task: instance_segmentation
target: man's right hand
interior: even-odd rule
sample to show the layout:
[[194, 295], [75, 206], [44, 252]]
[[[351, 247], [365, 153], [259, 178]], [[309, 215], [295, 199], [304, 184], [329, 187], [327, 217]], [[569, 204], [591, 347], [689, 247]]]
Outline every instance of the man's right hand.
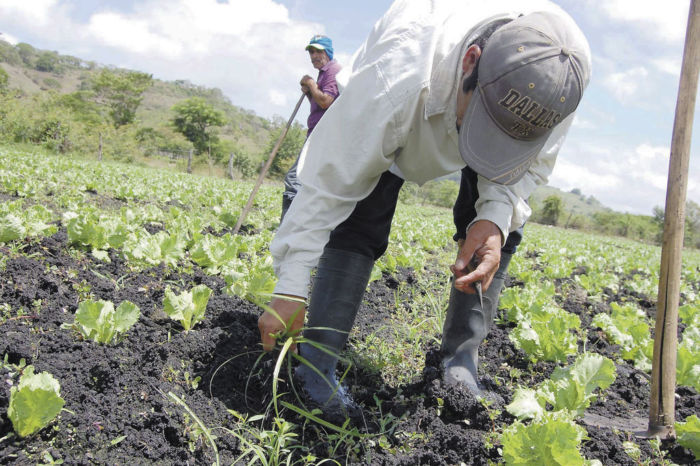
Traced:
[[[288, 297], [292, 299], [286, 299], [282, 297], [273, 299], [269, 305], [272, 310], [265, 311], [258, 319], [258, 325], [260, 332], [263, 349], [270, 352], [275, 346], [276, 340], [276, 336], [285, 333], [289, 334], [295, 338], [298, 334], [304, 323], [306, 309], [303, 298], [292, 296]], [[297, 347], [294, 343], [292, 350]]]
[[310, 96], [311, 90], [311, 88], [315, 82], [312, 77], [308, 75], [304, 75], [300, 80], [300, 84], [302, 92], [308, 96]]

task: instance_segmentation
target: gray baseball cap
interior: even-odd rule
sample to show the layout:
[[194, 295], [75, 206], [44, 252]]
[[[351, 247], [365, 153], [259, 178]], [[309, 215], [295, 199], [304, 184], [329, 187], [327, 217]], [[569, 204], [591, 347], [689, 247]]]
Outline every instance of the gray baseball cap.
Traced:
[[582, 32], [570, 18], [547, 12], [537, 12], [520, 17], [496, 30], [488, 41], [479, 61], [479, 80], [462, 122], [459, 137], [459, 147], [462, 158], [474, 171], [492, 181], [503, 184], [512, 184], [520, 180], [544, 145], [553, 128], [576, 109], [590, 78], [591, 59], [589, 46]]

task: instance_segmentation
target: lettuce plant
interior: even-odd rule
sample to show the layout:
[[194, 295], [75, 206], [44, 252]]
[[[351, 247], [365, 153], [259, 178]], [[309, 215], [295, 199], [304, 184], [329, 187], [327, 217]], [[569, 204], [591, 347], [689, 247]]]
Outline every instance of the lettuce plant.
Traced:
[[678, 345], [677, 356], [677, 368], [676, 372], [677, 382], [680, 385], [692, 386], [698, 391], [700, 391], [700, 327], [693, 326], [686, 328], [682, 335], [682, 342]]
[[530, 282], [522, 288], [516, 287], [510, 287], [505, 289], [500, 297], [499, 306], [506, 310], [506, 317], [509, 322], [516, 323], [524, 318], [522, 317], [533, 309], [540, 309], [548, 305], [554, 304], [555, 287], [553, 283]]
[[582, 441], [587, 438], [585, 429], [574, 422], [566, 415], [562, 413], [546, 413], [540, 418], [528, 424], [517, 421], [503, 431], [501, 438], [503, 457], [506, 465], [559, 465], [563, 466], [584, 465], [602, 465], [598, 460], [586, 460], [581, 454], [579, 448]]
[[122, 301], [116, 309], [111, 301], [97, 301], [87, 300], [80, 303], [75, 315], [75, 320], [73, 324], [68, 324], [67, 327], [76, 329], [84, 338], [103, 344], [107, 344], [120, 337], [130, 329], [140, 317], [140, 310], [135, 304], [128, 301]]
[[261, 305], [268, 301], [271, 293], [273, 292], [276, 282], [276, 278], [272, 266], [272, 260], [270, 256], [259, 256], [255, 255], [248, 261], [237, 261], [227, 268], [223, 275], [227, 283], [226, 292], [243, 298], [257, 305]]
[[634, 361], [635, 367], [641, 370], [650, 371], [653, 352], [653, 340], [651, 339], [649, 322], [644, 311], [633, 305], [620, 305], [614, 302], [611, 305], [611, 314], [600, 313], [593, 318], [592, 325], [600, 327], [613, 343], [620, 345], [623, 359]]
[[696, 415], [692, 415], [686, 419], [686, 421], [681, 423], [679, 422], [675, 423], [675, 429], [678, 436], [677, 440], [680, 445], [691, 450], [694, 455], [696, 460], [700, 460], [700, 418]]
[[10, 391], [10, 399], [7, 413], [15, 431], [20, 437], [25, 437], [34, 433], [48, 425], [58, 414], [64, 405], [64, 400], [60, 395], [60, 384], [50, 373], [46, 372], [35, 374], [32, 366], [26, 366], [17, 387], [12, 387]]
[[168, 287], [165, 291], [165, 295], [163, 303], [163, 310], [170, 318], [179, 322], [183, 327], [186, 332], [203, 319], [207, 304], [212, 291], [210, 288], [203, 284], [197, 286], [190, 290], [177, 295]]
[[565, 411], [570, 413], [574, 416], [581, 416], [585, 410], [596, 399], [595, 390], [608, 388], [614, 381], [616, 377], [615, 365], [611, 360], [598, 354], [588, 353], [582, 353], [571, 366], [555, 369], [549, 380], [543, 382], [536, 389], [518, 388], [514, 395], [513, 401], [506, 407], [507, 411], [520, 419], [540, 418], [544, 415], [547, 406], [551, 407], [552, 411]]
[[577, 353], [577, 336], [570, 331], [581, 327], [579, 317], [560, 308], [553, 306], [542, 307], [532, 308], [522, 316], [516, 328], [510, 333], [509, 337], [516, 347], [526, 352], [531, 361], [543, 360], [548, 361], [566, 361], [567, 356]]
[[200, 266], [206, 269], [207, 273], [214, 275], [221, 273], [223, 269], [238, 259], [239, 253], [248, 251], [248, 247], [243, 238], [239, 235], [233, 236], [226, 234], [220, 238], [212, 237], [211, 235], [207, 235], [196, 241], [190, 252], [192, 260]]
[[184, 239], [176, 234], [171, 235], [163, 231], [151, 235], [143, 229], [141, 233], [131, 235], [131, 240], [126, 242], [123, 248], [125, 256], [134, 264], [143, 264], [147, 266], [151, 266], [158, 265], [162, 263], [168, 266], [176, 266], [178, 261], [183, 257], [186, 244]]
[[0, 244], [22, 238], [26, 235], [26, 230], [20, 218], [13, 214], [8, 214], [0, 218]]

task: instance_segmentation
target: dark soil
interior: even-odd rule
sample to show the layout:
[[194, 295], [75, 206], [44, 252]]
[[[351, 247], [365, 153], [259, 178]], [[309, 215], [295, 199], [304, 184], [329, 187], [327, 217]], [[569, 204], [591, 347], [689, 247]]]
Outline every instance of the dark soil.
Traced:
[[[8, 258], [0, 276], [0, 303], [8, 303], [14, 314], [0, 323], [0, 356], [6, 356], [9, 364], [19, 364], [21, 359], [59, 380], [66, 408], [52, 425], [25, 439], [15, 438], [7, 413], [12, 380], [9, 366], [0, 366], [0, 464], [37, 464], [45, 461], [45, 455], [72, 465], [113, 464], [211, 464], [216, 456], [191, 415], [167, 393], [177, 394], [204, 425], [235, 430], [238, 418], [229, 409], [244, 417], [267, 412], [264, 426], [273, 426], [274, 414], [271, 410], [274, 355], [261, 355], [257, 325], [260, 308], [223, 292], [224, 280], [204, 274], [196, 265], [180, 273], [161, 267], [133, 273], [114, 252], [109, 263], [101, 263], [87, 254], [78, 254], [68, 245], [64, 228], [53, 236], [25, 243], [21, 255], [2, 248]], [[439, 347], [426, 347], [425, 370], [420, 378], [398, 387], [389, 387], [362, 365], [353, 365], [347, 378], [352, 395], [365, 409], [366, 418], [358, 430], [371, 434], [379, 432], [377, 408], [395, 417], [393, 429], [374, 439], [382, 448], [356, 448], [351, 440], [331, 454], [320, 442], [319, 426], [286, 409], [282, 417], [297, 425], [298, 462], [309, 453], [320, 459], [330, 456], [340, 464], [422, 465], [485, 464], [501, 459], [492, 434], [514, 420], [502, 407], [511, 400], [514, 386], [535, 384], [549, 375], [555, 365], [542, 363], [532, 366], [508, 339], [508, 327], [496, 324], [481, 349], [483, 383], [504, 400], [486, 408], [469, 393], [441, 383]], [[137, 304], [143, 315], [122, 341], [109, 346], [79, 339], [60, 325], [71, 322], [79, 301], [89, 296], [118, 303], [127, 299]], [[617, 380], [588, 411], [606, 417], [646, 416], [649, 409], [649, 376], [617, 360]], [[410, 290], [417, 280], [412, 271], [403, 270], [372, 283], [360, 311], [353, 337], [361, 339], [392, 319], [397, 290]], [[181, 291], [203, 283], [213, 289], [204, 321], [187, 334], [160, 311], [166, 285]], [[583, 444], [582, 455], [609, 465], [637, 465], [624, 451], [621, 443], [632, 438], [642, 447], [642, 459], [658, 460], [649, 443], [621, 430], [586, 425], [590, 439]], [[221, 463], [232, 464], [245, 449], [238, 437], [220, 428], [213, 431]], [[675, 417], [679, 420], [700, 412], [700, 396], [692, 389], [679, 387]], [[590, 311], [605, 305], [588, 302], [580, 289], [561, 299], [563, 307], [590, 321]], [[668, 440], [661, 445], [666, 458], [677, 464], [692, 464], [693, 458], [689, 451]], [[617, 352], [600, 333], [590, 330], [586, 348], [616, 359]], [[281, 381], [279, 391], [290, 392], [287, 382]], [[400, 305], [411, 307], [410, 299], [402, 299]], [[291, 393], [282, 398], [295, 403]]]

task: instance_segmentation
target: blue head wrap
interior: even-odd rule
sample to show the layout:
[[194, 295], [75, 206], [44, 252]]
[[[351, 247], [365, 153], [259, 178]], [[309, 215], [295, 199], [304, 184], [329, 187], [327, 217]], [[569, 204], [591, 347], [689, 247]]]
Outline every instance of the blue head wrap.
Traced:
[[322, 35], [316, 35], [311, 38], [309, 43], [306, 47], [307, 52], [311, 47], [316, 49], [323, 50], [327, 53], [329, 60], [333, 60], [333, 55], [334, 51], [331, 40], [329, 37]]

